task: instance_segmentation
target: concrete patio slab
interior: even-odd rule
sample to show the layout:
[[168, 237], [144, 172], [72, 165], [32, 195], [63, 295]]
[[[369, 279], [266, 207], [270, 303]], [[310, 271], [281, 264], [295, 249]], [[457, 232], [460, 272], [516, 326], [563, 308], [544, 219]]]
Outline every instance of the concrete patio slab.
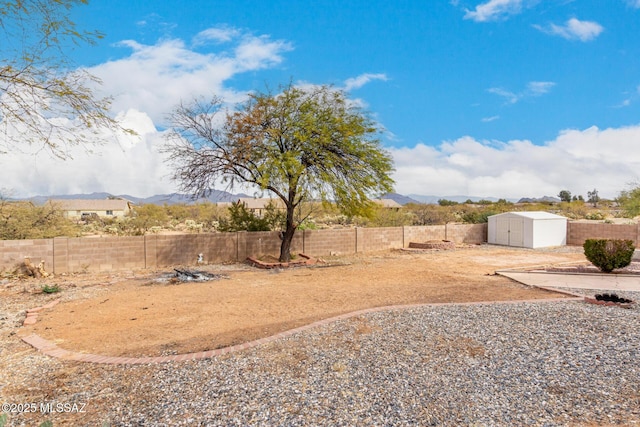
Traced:
[[495, 273], [507, 277], [527, 285], [542, 287], [554, 287], [588, 289], [606, 290], [615, 291], [640, 291], [640, 275], [618, 274], [571, 274], [550, 272], [515, 270], [497, 270]]

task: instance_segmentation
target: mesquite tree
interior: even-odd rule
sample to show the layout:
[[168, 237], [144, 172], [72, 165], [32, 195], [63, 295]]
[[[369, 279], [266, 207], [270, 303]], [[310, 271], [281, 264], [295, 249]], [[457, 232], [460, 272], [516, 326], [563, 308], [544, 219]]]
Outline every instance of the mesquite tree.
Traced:
[[393, 182], [389, 175], [394, 170], [391, 156], [382, 148], [377, 137], [379, 130], [374, 121], [348, 100], [344, 92], [327, 86], [301, 88], [288, 84], [278, 93], [253, 93], [236, 111], [224, 112], [222, 100], [214, 97], [211, 101], [196, 100], [188, 105], [181, 104], [171, 115], [171, 126], [164, 149], [181, 190], [194, 195], [204, 195], [220, 181], [232, 186], [239, 183], [252, 185], [263, 191], [269, 191], [282, 200], [286, 207], [286, 223], [282, 238], [280, 261], [289, 262], [292, 239], [299, 224], [295, 216], [295, 210], [302, 202], [314, 199], [334, 202], [347, 215], [366, 214], [371, 211], [371, 196], [391, 191]]
[[70, 18], [71, 8], [88, 4], [88, 0], [0, 0], [0, 153], [24, 149], [26, 145], [44, 148], [52, 154], [63, 159], [69, 157], [68, 149], [75, 145], [87, 146], [101, 142], [100, 129], [134, 133], [122, 128], [109, 114], [111, 99], [98, 97], [94, 88], [101, 82], [97, 78], [75, 64], [67, 53], [77, 44], [92, 44], [101, 37], [101, 33], [81, 31]]

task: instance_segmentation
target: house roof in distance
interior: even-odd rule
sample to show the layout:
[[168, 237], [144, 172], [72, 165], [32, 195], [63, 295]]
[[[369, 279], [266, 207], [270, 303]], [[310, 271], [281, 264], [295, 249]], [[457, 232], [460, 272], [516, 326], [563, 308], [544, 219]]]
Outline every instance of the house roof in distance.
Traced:
[[247, 209], [264, 209], [270, 203], [274, 203], [276, 208], [284, 208], [284, 204], [281, 199], [277, 198], [246, 198], [242, 197], [237, 200], [244, 204]]
[[377, 199], [373, 200], [376, 204], [380, 205], [384, 208], [402, 208], [402, 205], [392, 199], [386, 199], [382, 198], [384, 199]]
[[93, 199], [52, 199], [48, 201], [64, 211], [80, 211], [84, 210], [89, 211], [100, 211], [105, 210], [120, 211], [124, 211], [130, 208], [130, 202], [123, 199], [103, 199], [99, 200]]

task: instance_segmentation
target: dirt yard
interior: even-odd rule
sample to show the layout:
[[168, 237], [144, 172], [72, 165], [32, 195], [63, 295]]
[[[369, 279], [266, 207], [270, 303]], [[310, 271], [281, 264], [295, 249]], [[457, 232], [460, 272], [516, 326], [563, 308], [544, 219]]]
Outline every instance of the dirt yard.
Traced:
[[[39, 287], [46, 283], [57, 284], [62, 291], [55, 295], [63, 300], [60, 304], [41, 313], [36, 324], [24, 327], [25, 332], [34, 332], [68, 350], [114, 356], [157, 356], [215, 349], [264, 337], [318, 320], [365, 308], [405, 304], [559, 298], [561, 294], [530, 288], [493, 274], [497, 269], [524, 266], [546, 265], [585, 260], [580, 251], [570, 249], [542, 251], [477, 246], [459, 248], [453, 251], [392, 251], [365, 256], [333, 257], [318, 265], [285, 270], [261, 270], [244, 265], [199, 267], [200, 270], [226, 275], [221, 279], [208, 282], [174, 283], [165, 279], [171, 269], [151, 273], [87, 274], [61, 276], [37, 282]], [[0, 296], [10, 298], [27, 298], [26, 285], [10, 284], [0, 289]]]

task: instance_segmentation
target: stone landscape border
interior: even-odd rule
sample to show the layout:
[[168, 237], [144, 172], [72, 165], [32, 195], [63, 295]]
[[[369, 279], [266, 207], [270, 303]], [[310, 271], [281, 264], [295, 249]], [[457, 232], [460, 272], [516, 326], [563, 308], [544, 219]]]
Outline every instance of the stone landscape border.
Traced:
[[[26, 343], [30, 345], [40, 352], [49, 356], [68, 361], [84, 362], [114, 365], [126, 365], [155, 364], [171, 362], [179, 362], [205, 359], [254, 348], [277, 340], [289, 337], [297, 333], [309, 330], [317, 327], [367, 314], [385, 311], [415, 309], [415, 308], [449, 306], [466, 306], [499, 304], [544, 303], [576, 301], [585, 301], [584, 297], [561, 291], [552, 290], [557, 293], [564, 293], [571, 296], [567, 298], [534, 299], [526, 300], [489, 301], [458, 303], [433, 303], [398, 305], [370, 308], [351, 312], [318, 321], [299, 327], [278, 333], [274, 335], [245, 343], [217, 349], [184, 354], [152, 357], [130, 357], [108, 356], [85, 353], [72, 351], [61, 348], [49, 340], [45, 339], [34, 333], [29, 334], [23, 330], [18, 331], [18, 336]], [[28, 310], [27, 317], [24, 322], [23, 326], [35, 324], [39, 313], [43, 310], [51, 308], [58, 304], [61, 300], [55, 300], [46, 305]]]
[[298, 260], [292, 260], [288, 262], [268, 262], [262, 261], [254, 257], [248, 257], [247, 262], [253, 266], [258, 268], [265, 269], [286, 268], [302, 266], [309, 266], [314, 265], [318, 263], [324, 263], [324, 261], [320, 259], [315, 259], [302, 253], [297, 254], [302, 259]]
[[452, 250], [456, 248], [456, 243], [452, 241], [446, 240], [432, 240], [425, 242], [410, 242], [408, 248], [411, 249], [427, 249], [448, 250]]

